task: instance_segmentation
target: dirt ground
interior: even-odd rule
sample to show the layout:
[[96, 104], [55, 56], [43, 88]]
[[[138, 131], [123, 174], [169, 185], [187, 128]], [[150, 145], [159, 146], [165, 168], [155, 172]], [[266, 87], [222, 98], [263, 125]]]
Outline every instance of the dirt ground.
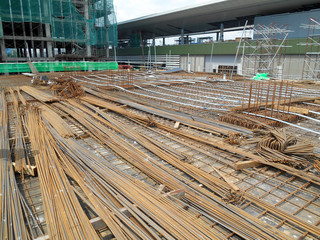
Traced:
[[[3, 87], [11, 87], [18, 86], [31, 85], [31, 83], [32, 77], [26, 76], [22, 74], [17, 74], [11, 75], [11, 74], [7, 76], [5, 75], [0, 75], [0, 88]], [[68, 73], [64, 72], [65, 73], [60, 72], [57, 72], [53, 73], [43, 73], [40, 75], [46, 75], [50, 78], [58, 77], [62, 75], [68, 75]]]
[[[11, 74], [7, 76], [5, 75], [0, 75], [0, 88], [3, 87], [11, 87], [18, 86], [31, 85], [31, 81], [32, 77], [26, 76], [22, 74]], [[300, 80], [289, 80], [290, 84], [292, 84], [298, 87], [310, 88], [312, 89], [317, 88], [315, 89], [320, 89], [320, 82], [316, 81]], [[181, 72], [179, 73], [172, 73], [169, 75], [179, 75], [183, 77], [206, 77], [213, 78], [218, 77], [222, 78], [223, 74], [216, 74], [197, 72], [193, 73]], [[67, 75], [84, 75], [84, 76], [93, 74], [93, 72], [84, 72], [80, 71], [82, 72], [63, 72], [45, 73], [41, 73], [41, 75], [46, 75], [51, 79], [62, 75], [66, 76]], [[235, 74], [232, 80], [237, 81], [241, 81], [246, 80], [246, 78]], [[104, 71], [95, 71], [103, 74]], [[227, 75], [227, 78], [231, 77]], [[279, 81], [281, 80], [277, 80], [275, 81]]]
[[0, 75], [0, 87], [11, 87], [16, 86], [31, 85], [31, 82], [30, 82], [32, 78], [27, 76], [21, 75], [11, 75], [7, 76], [3, 75]]

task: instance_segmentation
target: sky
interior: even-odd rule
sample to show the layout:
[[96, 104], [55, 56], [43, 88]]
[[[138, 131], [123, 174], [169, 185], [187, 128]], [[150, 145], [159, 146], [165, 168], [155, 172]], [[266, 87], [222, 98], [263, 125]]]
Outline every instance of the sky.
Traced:
[[113, 0], [118, 23], [128, 20], [148, 15], [177, 9], [195, 5], [198, 4], [212, 2], [218, 2], [218, 0], [208, 1], [210, 0]]
[[[191, 7], [200, 4], [219, 2], [223, 0], [161, 0], [113, 0], [115, 10], [118, 23], [140, 17], [149, 15], [187, 7]], [[232, 39], [236, 37], [240, 37], [242, 33], [240, 30], [236, 32], [225, 32], [225, 40]], [[174, 44], [178, 37], [172, 37], [166, 39], [166, 44]], [[213, 35], [204, 34], [200, 35], [193, 36], [196, 37], [205, 37], [209, 36], [213, 37]], [[162, 39], [156, 39], [156, 45], [162, 45]]]

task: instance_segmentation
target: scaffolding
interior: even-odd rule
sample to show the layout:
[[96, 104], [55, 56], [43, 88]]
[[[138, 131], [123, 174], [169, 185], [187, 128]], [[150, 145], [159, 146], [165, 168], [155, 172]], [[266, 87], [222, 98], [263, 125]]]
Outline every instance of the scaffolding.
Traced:
[[302, 79], [313, 80], [320, 80], [320, 23], [314, 18], [309, 18], [309, 23], [307, 24], [303, 24], [301, 27], [308, 29], [307, 34], [307, 39], [305, 43], [300, 43], [300, 45], [305, 45], [305, 56], [303, 66], [302, 75]]
[[268, 73], [270, 77], [281, 79], [282, 77], [282, 73], [285, 57], [284, 59], [284, 55], [288, 46], [286, 41], [290, 31], [288, 25], [283, 25], [279, 28], [274, 22], [268, 26], [259, 24], [253, 29], [254, 33], [254, 37], [255, 41], [244, 41], [243, 45], [238, 47], [243, 48], [242, 55], [243, 70], [242, 71], [244, 76], [251, 77], [259, 73]]
[[0, 35], [1, 57], [3, 62], [10, 61], [43, 60], [54, 60], [56, 55], [69, 54], [75, 54], [83, 57], [104, 56], [108, 55], [106, 49], [117, 45], [117, 24], [112, 0], [0, 0]]

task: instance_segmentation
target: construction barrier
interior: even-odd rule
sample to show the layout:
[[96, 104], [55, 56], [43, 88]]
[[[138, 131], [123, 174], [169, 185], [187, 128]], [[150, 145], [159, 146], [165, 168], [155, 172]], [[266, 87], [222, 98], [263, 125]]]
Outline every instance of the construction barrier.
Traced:
[[[54, 72], [75, 71], [84, 71], [107, 70], [118, 70], [118, 62], [90, 62], [82, 61], [80, 62], [33, 62], [33, 64], [38, 71], [39, 72]], [[17, 73], [32, 72], [28, 63], [0, 63], [0, 73]]]

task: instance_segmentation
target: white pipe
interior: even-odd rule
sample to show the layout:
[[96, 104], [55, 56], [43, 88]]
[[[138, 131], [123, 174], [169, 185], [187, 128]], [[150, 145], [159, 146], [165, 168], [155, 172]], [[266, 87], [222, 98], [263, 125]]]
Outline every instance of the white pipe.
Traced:
[[[281, 110], [273, 109], [273, 111], [277, 111], [283, 113], [287, 113], [289, 114], [298, 116], [304, 118], [317, 122], [320, 122], [320, 120], [310, 117], [297, 113], [292, 112], [288, 112]], [[272, 110], [269, 108], [267, 108], [267, 110]]]
[[283, 123], [288, 125], [291, 126], [307, 131], [313, 133], [320, 135], [320, 132], [313, 131], [313, 130], [302, 127], [295, 124], [290, 123], [282, 120], [271, 117], [258, 114], [251, 113], [245, 112], [244, 113], [251, 115], [260, 117], [269, 119]]
[[231, 74], [230, 79], [232, 79], [234, 70], [235, 64], [237, 60], [238, 55], [241, 43], [242, 43], [243, 36], [246, 29], [246, 28], [248, 21], [249, 20], [246, 20], [245, 25], [243, 29], [241, 37], [239, 43], [236, 54], [233, 64], [233, 66]]

